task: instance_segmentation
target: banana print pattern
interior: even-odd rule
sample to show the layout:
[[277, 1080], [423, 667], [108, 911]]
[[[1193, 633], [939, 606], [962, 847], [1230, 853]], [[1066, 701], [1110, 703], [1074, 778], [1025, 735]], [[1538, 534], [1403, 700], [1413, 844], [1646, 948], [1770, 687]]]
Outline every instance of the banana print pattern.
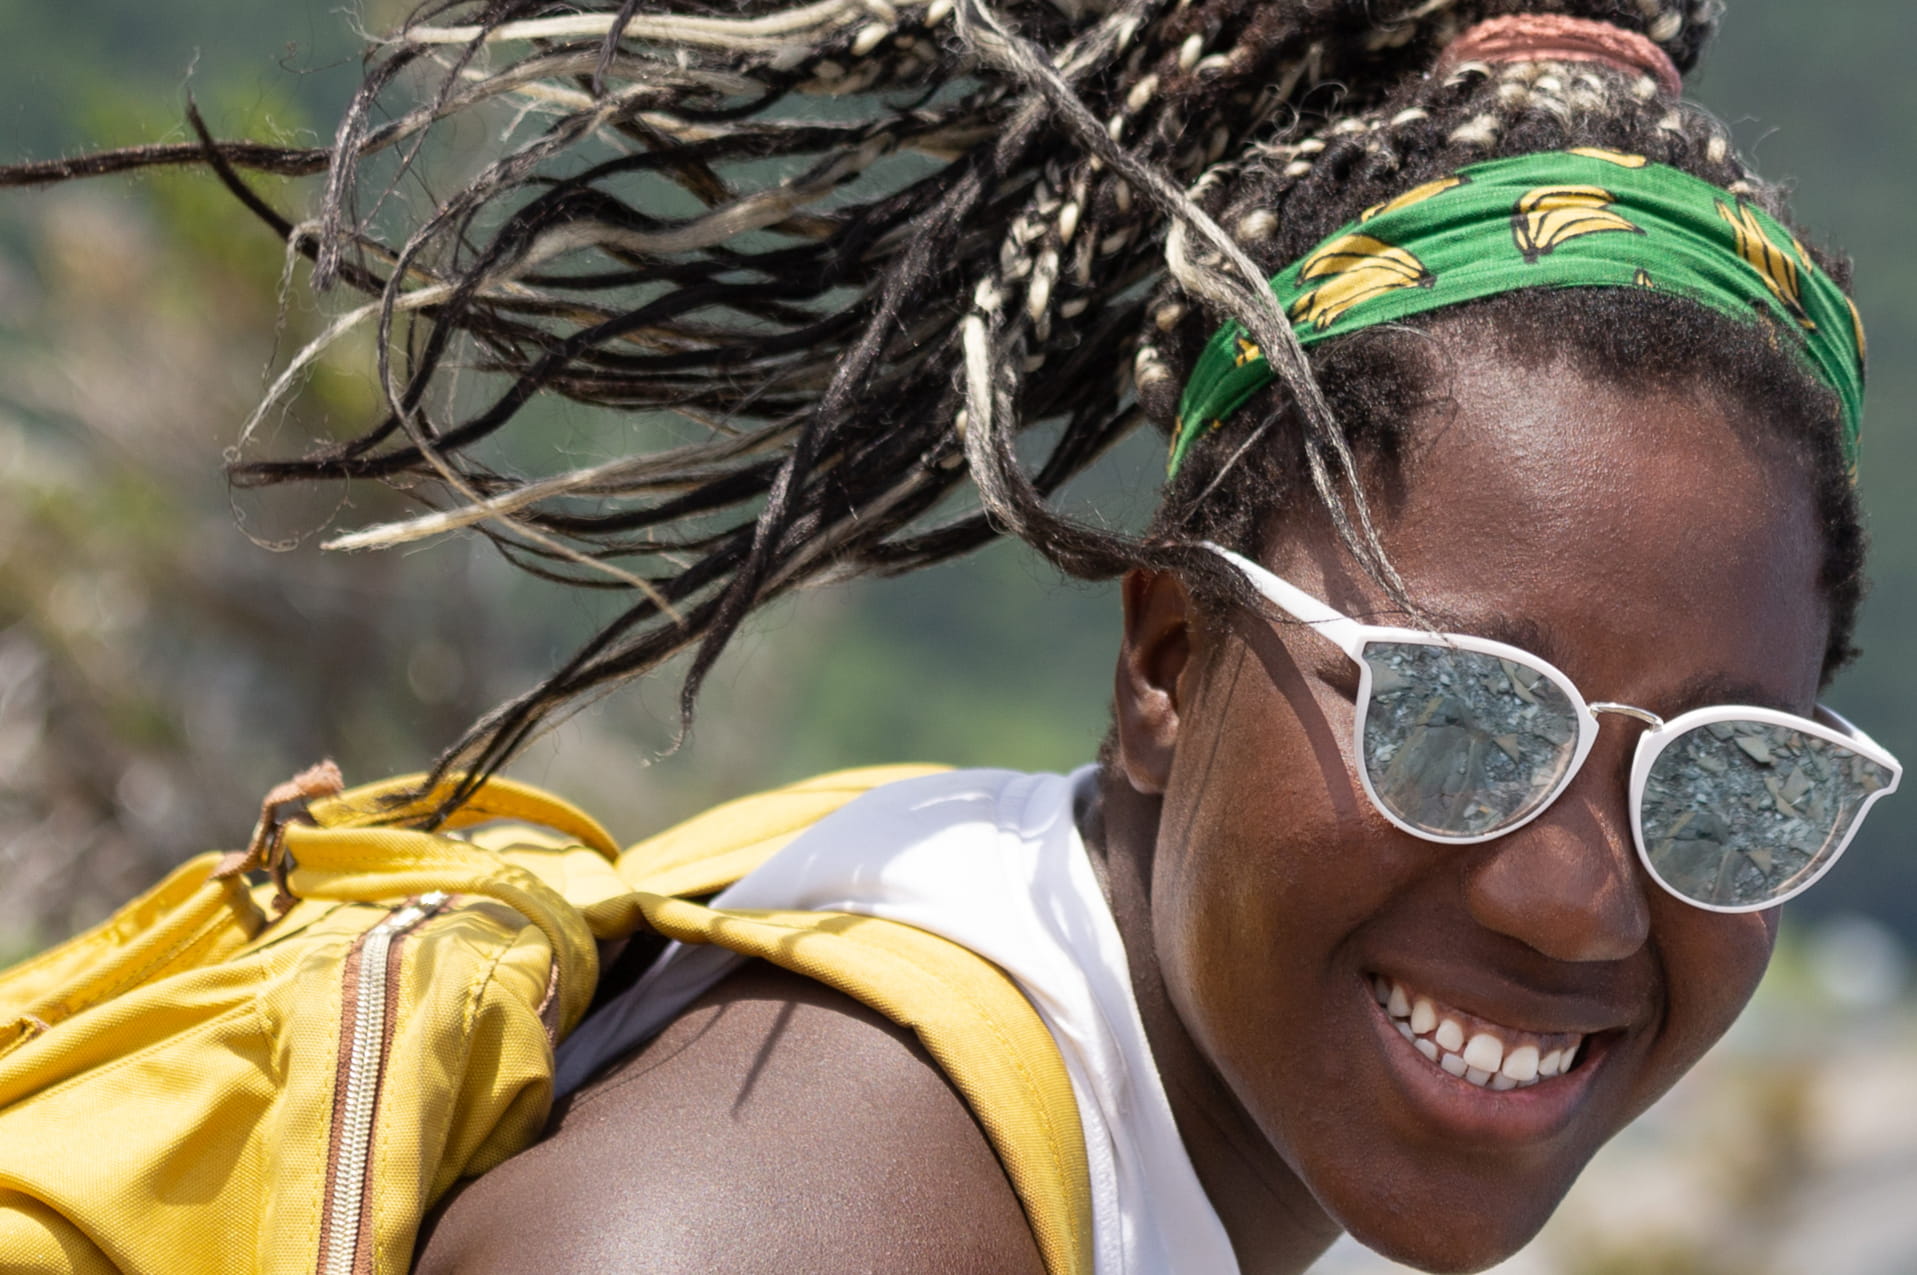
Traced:
[[1318, 331], [1328, 330], [1343, 314], [1365, 301], [1402, 288], [1435, 286], [1436, 278], [1414, 255], [1368, 235], [1354, 233], [1332, 240], [1306, 259], [1299, 272], [1300, 284], [1322, 279], [1328, 281], [1298, 298], [1287, 311], [1293, 322], [1308, 322]]
[[[1846, 452], [1853, 462], [1864, 397], [1864, 332], [1855, 307], [1786, 227], [1736, 195], [1642, 155], [1594, 146], [1521, 155], [1476, 163], [1373, 204], [1301, 260], [1268, 279], [1303, 346], [1376, 324], [1403, 321], [1481, 298], [1532, 288], [1635, 288], [1687, 299], [1734, 320], [1756, 326], [1778, 351], [1795, 350], [1838, 396], [1843, 408]], [[1216, 332], [1187, 379], [1168, 470], [1175, 474], [1186, 452], [1277, 376], [1240, 323], [1230, 322]]]
[[1806, 330], [1815, 331], [1816, 325], [1803, 306], [1801, 280], [1798, 262], [1780, 248], [1769, 238], [1749, 207], [1738, 201], [1735, 210], [1720, 200], [1716, 202], [1716, 212], [1734, 230], [1738, 255], [1758, 273], [1767, 288]]
[[1645, 233], [1639, 226], [1611, 210], [1615, 195], [1597, 186], [1559, 186], [1534, 189], [1519, 199], [1513, 218], [1513, 234], [1525, 262], [1532, 265], [1564, 243], [1584, 235], [1605, 232]]
[[1363, 211], [1359, 218], [1360, 224], [1368, 222], [1379, 216], [1399, 211], [1425, 201], [1469, 183], [1469, 179], [1460, 175], [1455, 175], [1418, 186], [1390, 200], [1373, 205]]
[[1628, 169], [1642, 169], [1649, 163], [1647, 157], [1596, 147], [1576, 147], [1569, 150], [1570, 154], [1611, 163]]

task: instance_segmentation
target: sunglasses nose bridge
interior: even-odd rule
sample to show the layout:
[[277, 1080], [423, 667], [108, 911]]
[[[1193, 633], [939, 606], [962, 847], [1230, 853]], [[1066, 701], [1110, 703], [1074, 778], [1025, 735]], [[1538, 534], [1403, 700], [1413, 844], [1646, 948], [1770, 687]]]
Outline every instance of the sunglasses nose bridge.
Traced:
[[1658, 715], [1642, 708], [1615, 702], [1594, 702], [1587, 705], [1591, 713], [1595, 715], [1609, 714], [1627, 717], [1643, 723], [1654, 730], [1662, 730], [1666, 722]]

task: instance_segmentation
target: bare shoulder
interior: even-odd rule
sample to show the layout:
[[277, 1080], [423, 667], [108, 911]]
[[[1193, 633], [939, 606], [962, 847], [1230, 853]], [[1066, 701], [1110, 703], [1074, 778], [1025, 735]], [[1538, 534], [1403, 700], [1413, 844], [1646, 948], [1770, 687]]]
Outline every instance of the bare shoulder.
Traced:
[[1042, 1274], [1044, 1268], [1016, 1197], [995, 1154], [960, 1097], [907, 1030], [813, 981], [755, 962], [711, 991], [659, 1037], [576, 1096], [542, 1142], [459, 1191], [423, 1238], [417, 1270], [428, 1273], [655, 1271], [795, 1275], [853, 1271]]

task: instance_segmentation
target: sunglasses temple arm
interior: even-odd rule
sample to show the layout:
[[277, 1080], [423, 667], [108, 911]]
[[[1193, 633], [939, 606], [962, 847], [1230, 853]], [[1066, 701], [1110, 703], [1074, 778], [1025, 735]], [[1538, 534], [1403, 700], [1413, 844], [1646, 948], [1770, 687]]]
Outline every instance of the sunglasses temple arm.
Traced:
[[1359, 659], [1364, 642], [1363, 634], [1364, 626], [1280, 578], [1259, 564], [1216, 543], [1205, 540], [1201, 546], [1223, 558], [1239, 570], [1263, 597], [1295, 619], [1311, 626], [1354, 659]]
[[1893, 790], [1901, 776], [1902, 765], [1868, 734], [1826, 704], [1819, 703], [1816, 708], [1818, 712], [1852, 736], [1854, 740], [1882, 755], [1882, 760], [1887, 761], [1893, 772], [1893, 783], [1886, 792]]

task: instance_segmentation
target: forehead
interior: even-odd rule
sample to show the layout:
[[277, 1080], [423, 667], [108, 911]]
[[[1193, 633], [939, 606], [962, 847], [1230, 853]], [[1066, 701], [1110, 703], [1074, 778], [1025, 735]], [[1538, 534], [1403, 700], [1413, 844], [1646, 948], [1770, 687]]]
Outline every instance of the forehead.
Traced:
[[[1446, 369], [1449, 392], [1408, 421], [1399, 482], [1380, 504], [1380, 536], [1414, 599], [1444, 628], [1514, 641], [1559, 664], [1590, 695], [1672, 712], [1701, 685], [1741, 686], [1782, 707], [1808, 709], [1820, 677], [1829, 621], [1817, 583], [1823, 553], [1810, 483], [1792, 464], [1790, 450], [1761, 422], [1741, 419], [1702, 392], [1634, 387], [1621, 379], [1588, 375], [1565, 361], [1527, 367], [1480, 349], [1458, 351]], [[1382, 597], [1322, 528], [1310, 528], [1275, 547], [1295, 571], [1319, 571], [1328, 602], [1355, 613], [1376, 612]]]

